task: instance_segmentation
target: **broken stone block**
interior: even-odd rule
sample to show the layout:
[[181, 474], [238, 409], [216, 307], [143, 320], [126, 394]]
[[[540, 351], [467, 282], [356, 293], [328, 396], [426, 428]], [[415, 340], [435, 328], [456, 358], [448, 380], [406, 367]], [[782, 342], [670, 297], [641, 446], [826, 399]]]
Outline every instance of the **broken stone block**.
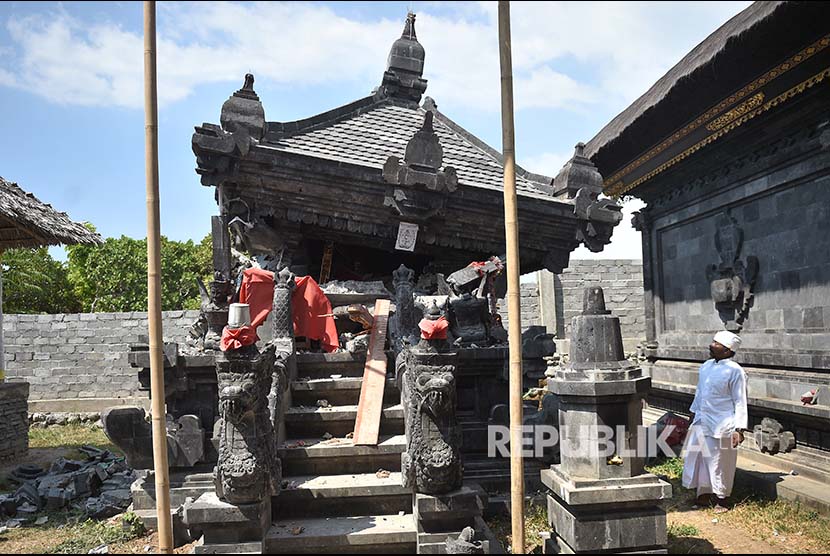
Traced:
[[0, 517], [5, 516], [13, 517], [16, 515], [18, 503], [14, 497], [10, 495], [0, 495]]
[[20, 511], [20, 506], [25, 503], [27, 503], [38, 508], [41, 503], [39, 492], [37, 487], [31, 483], [24, 483], [15, 491], [14, 496], [18, 504], [18, 511]]
[[11, 473], [11, 478], [21, 483], [27, 481], [33, 480], [47, 473], [45, 470], [39, 466], [30, 464], [23, 464], [14, 469]]
[[768, 418], [762, 418], [761, 428], [765, 431], [774, 434], [779, 435], [783, 430], [783, 425], [774, 419]]
[[776, 420], [769, 418], [764, 418], [760, 425], [756, 425], [754, 429], [754, 436], [755, 442], [759, 450], [763, 453], [775, 454], [779, 452], [788, 452], [795, 448], [796, 444], [795, 436], [792, 432], [783, 430], [783, 426]]
[[46, 503], [46, 510], [55, 510], [60, 509], [66, 506], [70, 499], [67, 489], [59, 488], [51, 488], [48, 492]]

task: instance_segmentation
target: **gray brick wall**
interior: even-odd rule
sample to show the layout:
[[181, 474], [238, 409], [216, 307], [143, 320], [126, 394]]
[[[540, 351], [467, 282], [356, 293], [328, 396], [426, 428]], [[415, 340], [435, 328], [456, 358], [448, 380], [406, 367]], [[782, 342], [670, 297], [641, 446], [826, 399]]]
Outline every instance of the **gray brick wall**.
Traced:
[[603, 288], [607, 308], [620, 319], [623, 338], [635, 341], [645, 339], [645, 320], [642, 261], [637, 259], [609, 259], [607, 260], [572, 260], [566, 270], [555, 278], [555, 290], [558, 303], [561, 294], [562, 304], [561, 312], [563, 325], [559, 327], [565, 338], [569, 337], [572, 318], [581, 313], [584, 288], [598, 286]]
[[[539, 301], [539, 291], [536, 283], [521, 283], [521, 318], [522, 330], [526, 330], [530, 326], [541, 325]], [[498, 308], [505, 330], [508, 326], [507, 302], [506, 298], [499, 301]]]
[[[106, 313], [39, 315], [4, 315], [3, 327], [5, 336], [6, 371], [9, 382], [25, 380], [30, 384], [29, 400], [101, 398], [131, 398], [139, 395], [136, 371], [129, 366], [127, 359], [129, 344], [139, 342], [139, 335], [147, 335], [147, 314], [142, 312]], [[169, 311], [163, 313], [163, 333], [165, 341], [184, 341], [189, 327], [198, 317], [198, 311]]]
[[[645, 323], [642, 260], [636, 259], [610, 259], [608, 260], [572, 260], [568, 268], [562, 273], [554, 277], [553, 302], [556, 307], [550, 308], [549, 313], [556, 316], [554, 325], [548, 324], [549, 331], [561, 339], [567, 339], [570, 333], [571, 319], [582, 312], [583, 292], [586, 287], [599, 286], [603, 288], [607, 306], [620, 320], [623, 336], [631, 344], [641, 341], [645, 336]], [[521, 283], [522, 325], [523, 330], [530, 326], [543, 324], [538, 283]], [[507, 311], [506, 300], [499, 300], [499, 312], [507, 327]]]

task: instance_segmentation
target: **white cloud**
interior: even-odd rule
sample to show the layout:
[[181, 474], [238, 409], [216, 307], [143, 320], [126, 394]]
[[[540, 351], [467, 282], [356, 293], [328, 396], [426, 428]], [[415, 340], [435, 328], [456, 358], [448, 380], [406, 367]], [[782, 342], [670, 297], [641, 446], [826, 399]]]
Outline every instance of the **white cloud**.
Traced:
[[[334, 83], [348, 81], [365, 83], [367, 91], [379, 82], [390, 45], [402, 29], [402, 21], [382, 19], [360, 21], [341, 16], [328, 7], [313, 3], [164, 3], [159, 5], [159, 96], [163, 106], [185, 98], [203, 83], [239, 81], [250, 70], [261, 80], [295, 84]], [[557, 2], [522, 2], [511, 5], [516, 109], [545, 108], [583, 108], [605, 103], [621, 108], [640, 94], [687, 51], [748, 2], [689, 3]], [[138, 108], [142, 107], [142, 36], [113, 23], [86, 25], [59, 8], [47, 17], [11, 18], [7, 24], [17, 56], [5, 56], [0, 65], [0, 84], [27, 89], [58, 103]], [[427, 52], [425, 76], [430, 82], [428, 92], [442, 107], [463, 106], [495, 112], [499, 110], [499, 73], [495, 3], [450, 5], [427, 3], [418, 17], [418, 35]]]
[[553, 177], [558, 173], [566, 162], [573, 156], [573, 151], [567, 152], [547, 152], [533, 156], [520, 157], [519, 161], [519, 165], [526, 170], [536, 173]]

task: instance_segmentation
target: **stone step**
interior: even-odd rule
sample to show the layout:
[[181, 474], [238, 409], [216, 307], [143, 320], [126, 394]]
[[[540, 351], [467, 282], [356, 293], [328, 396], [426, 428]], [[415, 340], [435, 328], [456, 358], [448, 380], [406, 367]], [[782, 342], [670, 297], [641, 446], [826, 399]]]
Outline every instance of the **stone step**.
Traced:
[[[175, 508], [183, 504], [188, 497], [197, 498], [203, 493], [214, 490], [213, 472], [205, 472], [184, 473], [171, 472], [169, 478], [170, 505]], [[154, 475], [151, 470], [146, 477], [141, 477], [132, 483], [131, 491], [134, 510], [150, 510], [154, 513], [156, 508]]]
[[[333, 374], [355, 377], [362, 377], [366, 360], [366, 352], [353, 353], [347, 352], [338, 352], [336, 353], [305, 353], [297, 354], [298, 377], [305, 378], [329, 378]], [[387, 366], [388, 370], [394, 369], [394, 360], [389, 351]]]
[[[315, 437], [322, 438], [324, 434], [328, 433], [335, 437], [345, 437], [348, 433], [353, 432], [358, 405], [346, 405], [323, 408], [305, 406], [289, 408], [285, 415], [285, 425], [289, 439], [311, 438]], [[399, 404], [383, 408], [380, 429], [380, 433], [384, 435], [400, 434], [404, 431], [403, 410], [402, 405]]]
[[[362, 384], [362, 376], [360, 377], [351, 377], [304, 379], [295, 380], [291, 382], [292, 396], [292, 404], [297, 405], [316, 405], [317, 400], [325, 399], [332, 405], [349, 405], [358, 403]], [[400, 401], [400, 393], [394, 380], [390, 378], [386, 380], [384, 390], [384, 400], [394, 403]]]
[[330, 475], [374, 472], [380, 469], [392, 471], [400, 471], [401, 463], [401, 453], [406, 449], [405, 435], [395, 435], [380, 438], [377, 446], [355, 446], [351, 439], [333, 438], [328, 440], [312, 439], [289, 440], [283, 443], [279, 450], [284, 476], [299, 475], [326, 474]]
[[366, 515], [371, 513], [388, 514], [411, 511], [412, 507], [412, 491], [402, 486], [401, 472], [388, 473], [384, 476], [374, 473], [342, 475], [323, 475], [284, 477], [283, 488], [278, 496], [272, 497], [272, 515], [291, 518]]
[[327, 554], [336, 553], [362, 554], [373, 553], [383, 554], [398, 553], [415, 553], [417, 534], [412, 514], [370, 515], [356, 517], [339, 517], [283, 520], [276, 520], [267, 533], [263, 542], [263, 553]]

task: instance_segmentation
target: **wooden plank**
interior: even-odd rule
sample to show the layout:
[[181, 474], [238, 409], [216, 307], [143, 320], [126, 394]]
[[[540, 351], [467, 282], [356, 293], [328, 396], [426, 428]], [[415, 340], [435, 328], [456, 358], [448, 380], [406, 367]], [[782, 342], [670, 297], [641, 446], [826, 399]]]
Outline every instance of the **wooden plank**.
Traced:
[[371, 332], [358, 407], [354, 433], [353, 444], [358, 445], [377, 445], [378, 441], [384, 390], [386, 379], [387, 360], [385, 349], [390, 300], [378, 299], [375, 304], [374, 315], [374, 325]]
[[334, 244], [332, 241], [328, 241], [325, 245], [321, 265], [320, 279], [317, 283], [322, 284], [328, 282], [330, 275], [333, 257], [333, 250]]

